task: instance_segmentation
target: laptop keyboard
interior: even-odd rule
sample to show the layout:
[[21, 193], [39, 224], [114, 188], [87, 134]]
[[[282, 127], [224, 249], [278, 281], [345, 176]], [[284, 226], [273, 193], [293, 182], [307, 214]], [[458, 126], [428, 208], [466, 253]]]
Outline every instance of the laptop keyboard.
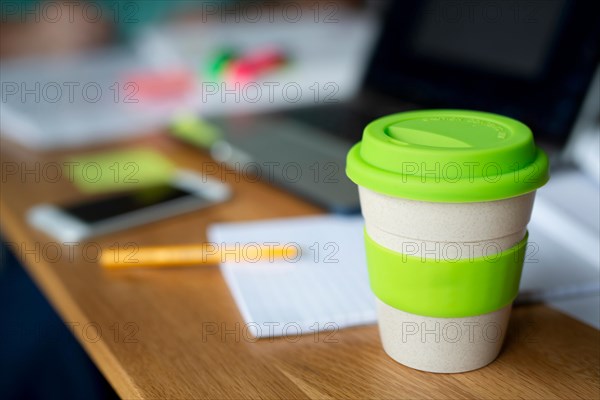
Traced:
[[308, 125], [318, 128], [330, 134], [347, 140], [355, 142], [360, 140], [365, 126], [370, 122], [374, 120], [377, 116], [359, 112], [345, 104], [305, 108], [287, 111], [286, 115]]

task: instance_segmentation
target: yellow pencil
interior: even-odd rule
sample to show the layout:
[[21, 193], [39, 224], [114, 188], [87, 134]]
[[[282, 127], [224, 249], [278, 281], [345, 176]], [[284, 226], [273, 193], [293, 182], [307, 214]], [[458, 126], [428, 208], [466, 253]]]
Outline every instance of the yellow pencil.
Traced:
[[223, 244], [206, 243], [199, 245], [159, 246], [151, 247], [138, 247], [134, 245], [121, 248], [111, 248], [103, 250], [100, 259], [100, 263], [103, 267], [111, 269], [121, 268], [150, 267], [174, 267], [188, 265], [211, 265], [226, 262], [237, 262], [254, 263], [260, 261], [272, 261], [283, 258], [287, 261], [298, 261], [300, 248], [295, 244], [287, 244], [283, 246], [267, 245], [260, 245], [256, 243], [244, 244], [233, 244], [229, 245]]

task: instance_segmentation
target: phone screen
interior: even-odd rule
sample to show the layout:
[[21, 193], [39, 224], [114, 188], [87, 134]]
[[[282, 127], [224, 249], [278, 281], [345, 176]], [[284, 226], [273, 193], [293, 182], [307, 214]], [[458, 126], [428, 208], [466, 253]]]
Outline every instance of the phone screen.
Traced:
[[64, 210], [71, 215], [86, 223], [91, 224], [153, 206], [165, 203], [188, 196], [193, 196], [190, 192], [168, 185], [160, 185], [120, 194], [109, 197], [65, 207]]

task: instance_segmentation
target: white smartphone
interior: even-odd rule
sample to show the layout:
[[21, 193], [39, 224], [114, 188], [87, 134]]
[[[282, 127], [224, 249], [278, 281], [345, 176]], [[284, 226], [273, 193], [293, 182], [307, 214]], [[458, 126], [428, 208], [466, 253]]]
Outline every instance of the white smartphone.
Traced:
[[114, 194], [110, 196], [65, 206], [42, 204], [32, 207], [27, 214], [28, 223], [62, 242], [74, 242], [93, 236], [113, 232], [202, 208], [227, 200], [230, 196], [230, 190], [227, 185], [214, 179], [205, 177], [191, 171], [178, 170], [169, 183], [152, 187]]

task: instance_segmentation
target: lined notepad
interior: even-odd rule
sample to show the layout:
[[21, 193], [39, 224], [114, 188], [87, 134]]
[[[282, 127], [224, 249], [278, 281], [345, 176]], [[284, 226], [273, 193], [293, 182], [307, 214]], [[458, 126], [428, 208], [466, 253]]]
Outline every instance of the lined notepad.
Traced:
[[219, 245], [226, 244], [231, 246], [237, 243], [241, 245], [274, 243], [299, 247], [302, 253], [298, 260], [284, 260], [252, 262], [248, 260], [237, 263], [228, 262], [221, 265], [222, 272], [245, 322], [248, 332], [254, 337], [293, 336], [365, 324], [376, 323], [376, 318], [374, 297], [369, 286], [362, 233], [364, 222], [362, 217], [318, 216], [244, 223], [218, 224], [211, 226], [208, 233], [210, 241]]

